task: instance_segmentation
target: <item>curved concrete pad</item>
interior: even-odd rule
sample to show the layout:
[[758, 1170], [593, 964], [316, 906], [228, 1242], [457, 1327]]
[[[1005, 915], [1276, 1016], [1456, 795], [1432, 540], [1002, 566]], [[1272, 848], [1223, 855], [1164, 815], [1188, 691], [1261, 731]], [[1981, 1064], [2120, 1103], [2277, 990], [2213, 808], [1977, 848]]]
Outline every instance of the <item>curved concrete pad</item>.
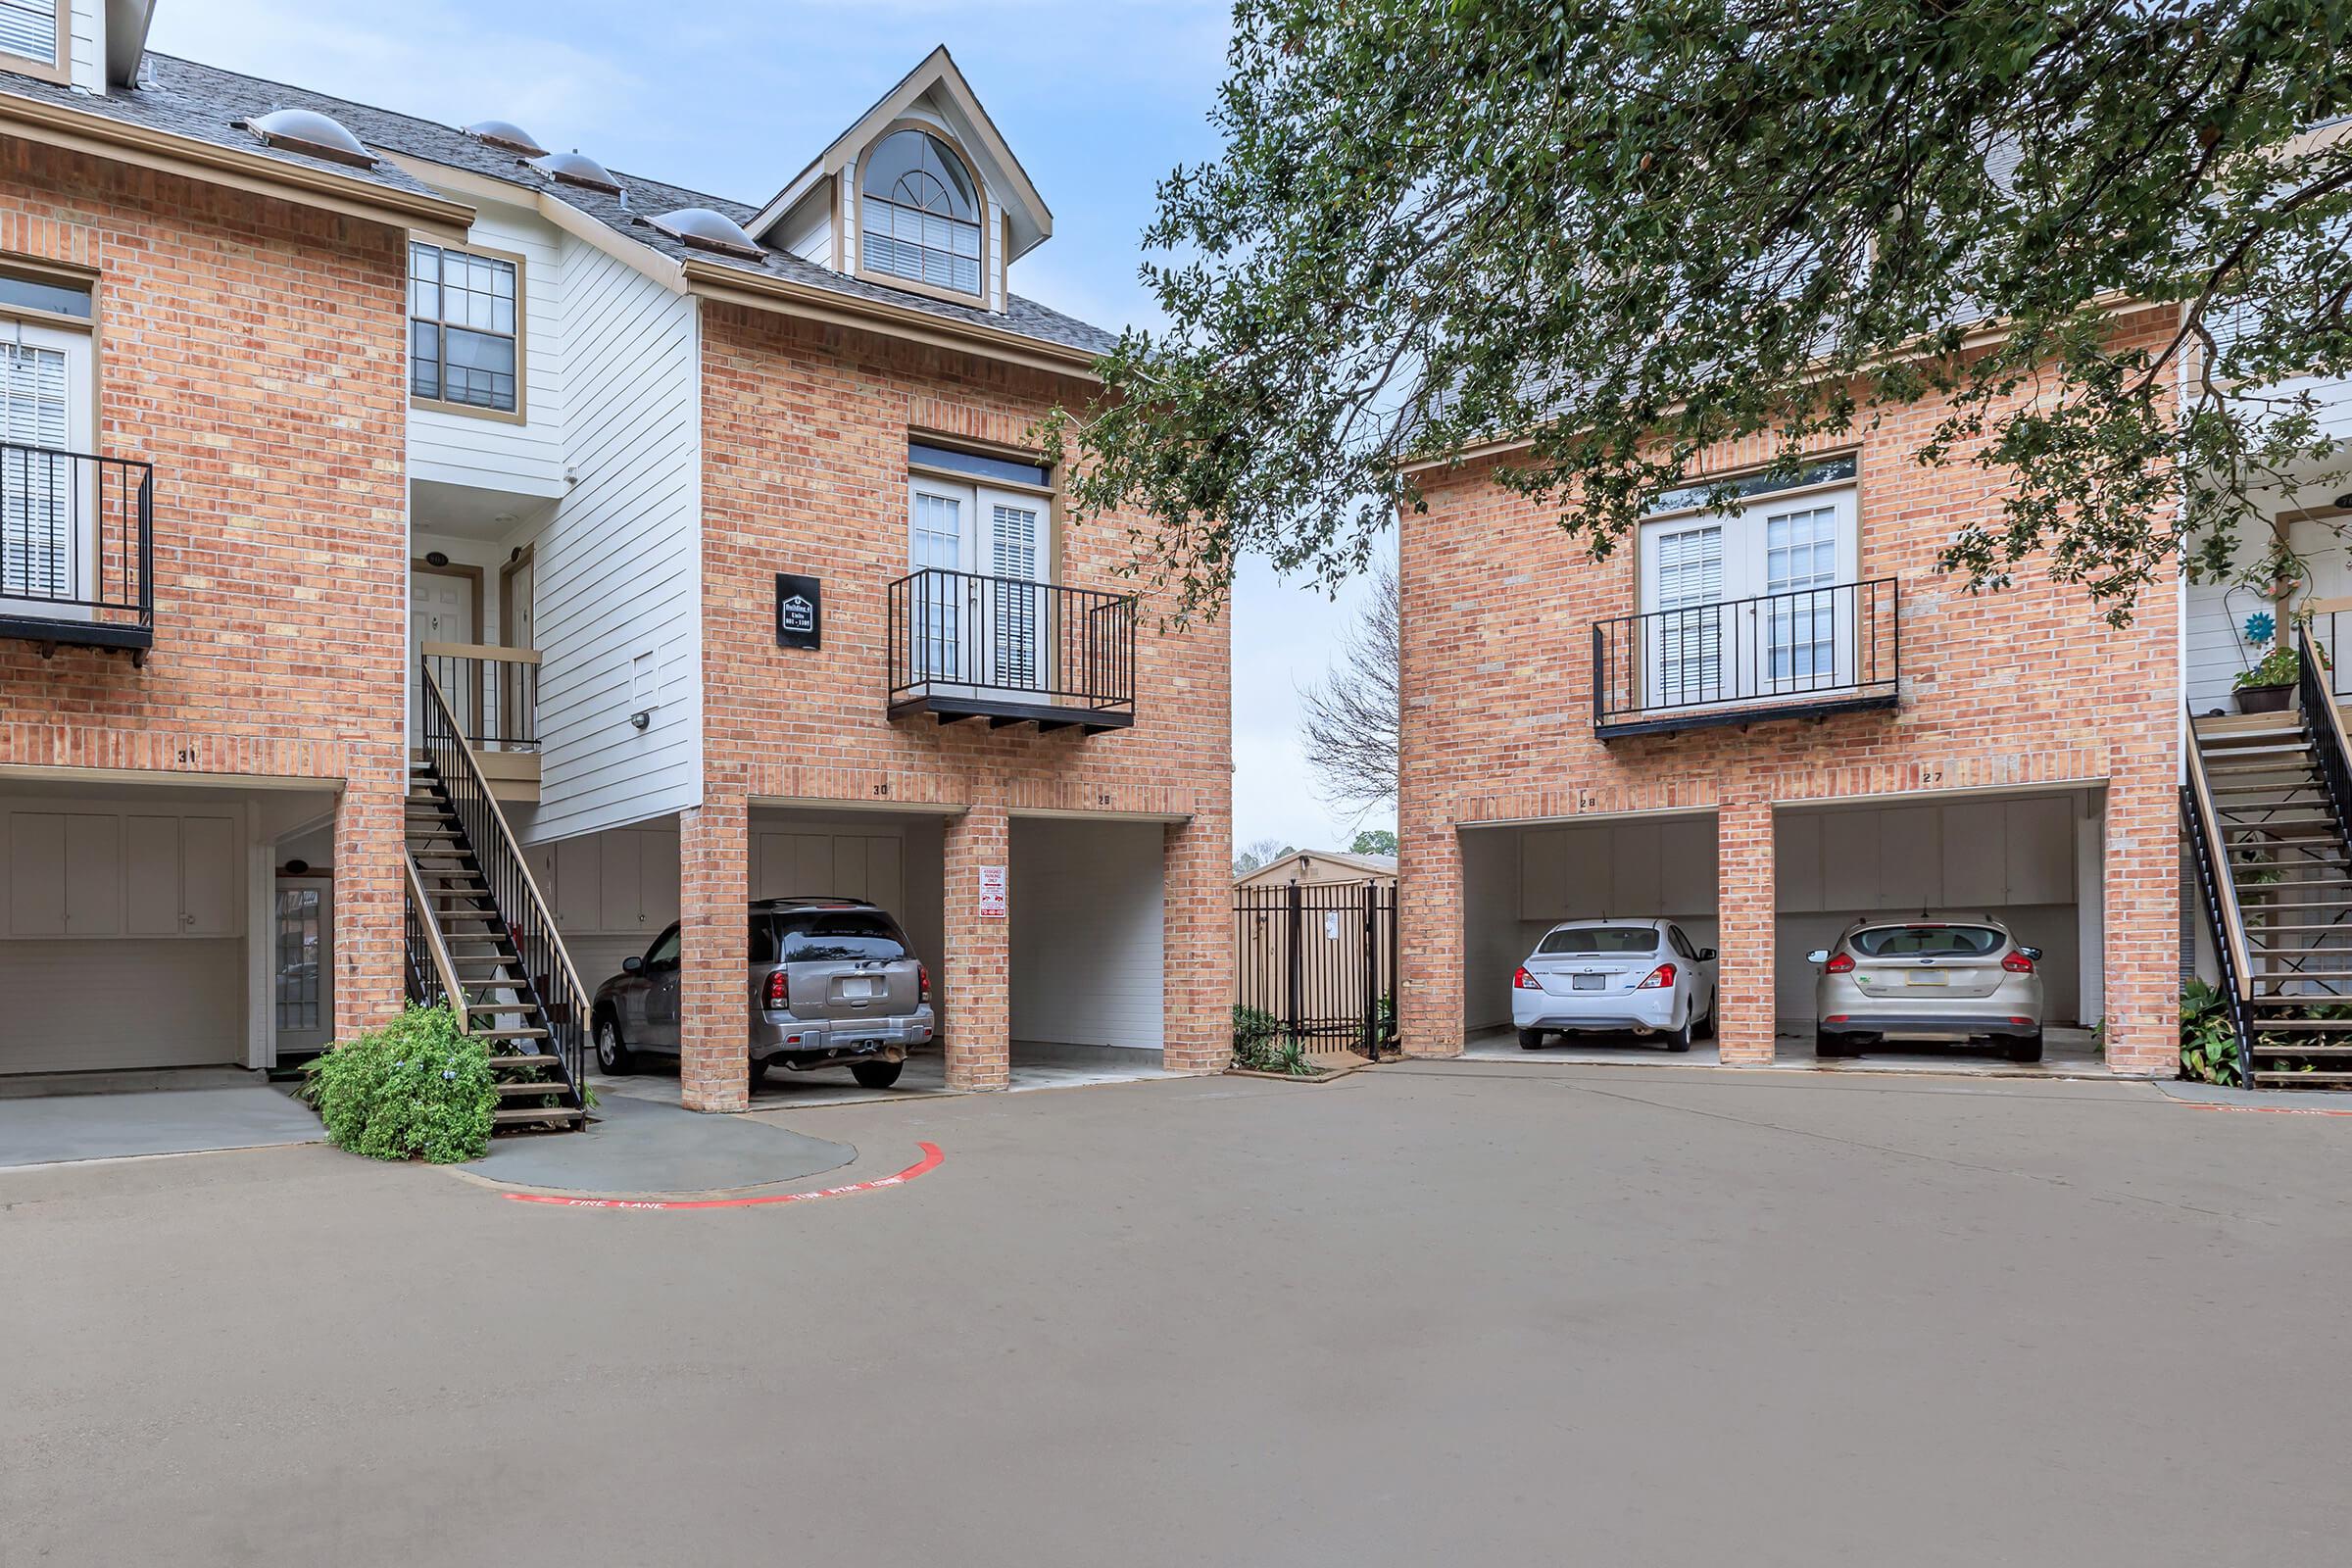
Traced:
[[494, 1140], [488, 1156], [464, 1168], [471, 1175], [514, 1185], [612, 1196], [727, 1192], [801, 1180], [849, 1163], [858, 1154], [854, 1146], [806, 1136], [764, 1120], [699, 1112], [624, 1096], [606, 1096], [586, 1132]]

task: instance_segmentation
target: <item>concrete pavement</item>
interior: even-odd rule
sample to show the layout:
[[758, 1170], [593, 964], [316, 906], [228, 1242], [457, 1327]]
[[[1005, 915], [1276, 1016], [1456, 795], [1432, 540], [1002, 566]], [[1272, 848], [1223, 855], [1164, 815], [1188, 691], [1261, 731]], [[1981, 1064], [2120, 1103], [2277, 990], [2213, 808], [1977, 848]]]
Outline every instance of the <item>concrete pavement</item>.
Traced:
[[2352, 1118], [2192, 1110], [2142, 1085], [1741, 1074], [1538, 1064], [1391, 1065], [1319, 1088], [1214, 1079], [792, 1110], [788, 1125], [859, 1152], [811, 1187], [889, 1174], [932, 1140], [947, 1162], [907, 1187], [773, 1208], [656, 1213], [533, 1207], [444, 1172], [298, 1148], [0, 1174], [0, 1559], [9, 1563], [403, 1563], [1350, 1564], [2316, 1564], [2341, 1561], [2352, 1506], [2340, 1478], [2352, 1408], [2333, 1351], [2352, 1284]]

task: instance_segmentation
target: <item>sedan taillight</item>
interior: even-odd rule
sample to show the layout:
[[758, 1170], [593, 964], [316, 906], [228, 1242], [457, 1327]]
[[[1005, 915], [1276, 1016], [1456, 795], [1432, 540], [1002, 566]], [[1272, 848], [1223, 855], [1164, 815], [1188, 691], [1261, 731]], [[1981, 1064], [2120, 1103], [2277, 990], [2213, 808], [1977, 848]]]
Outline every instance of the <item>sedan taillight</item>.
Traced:
[[1635, 989], [1658, 989], [1671, 987], [1675, 982], [1677, 970], [1675, 964], [1669, 962], [1658, 965]]
[[1833, 955], [1824, 965], [1824, 972], [1835, 974], [1852, 972], [1855, 967], [1855, 961], [1850, 954], [1840, 952]]
[[1515, 971], [1512, 983], [1515, 989], [1541, 990], [1540, 982], [1522, 964]]
[[2012, 951], [2002, 958], [2001, 967], [2006, 971], [2019, 974], [2031, 974], [2034, 972], [2034, 962], [2022, 952]]
[[788, 1010], [790, 1004], [788, 972], [781, 967], [770, 971], [765, 988], [765, 1006], [772, 1010]]

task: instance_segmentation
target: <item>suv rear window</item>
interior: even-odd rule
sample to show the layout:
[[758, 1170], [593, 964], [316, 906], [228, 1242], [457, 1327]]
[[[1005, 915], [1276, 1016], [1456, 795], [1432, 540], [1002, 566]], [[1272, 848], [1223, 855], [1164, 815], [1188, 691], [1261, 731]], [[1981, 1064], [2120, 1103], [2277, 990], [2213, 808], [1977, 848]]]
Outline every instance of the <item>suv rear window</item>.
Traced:
[[908, 956], [905, 936], [890, 915], [875, 910], [820, 909], [760, 915], [753, 920], [751, 962], [763, 963], [784, 962], [836, 961], [893, 961]]
[[1558, 929], [1545, 934], [1538, 949], [1540, 955], [1646, 955], [1656, 952], [1658, 935], [1654, 929], [1645, 927], [1591, 927]]
[[1854, 934], [1849, 943], [1855, 952], [1867, 957], [1935, 956], [1982, 956], [1995, 952], [2007, 945], [2005, 934], [1988, 927], [1970, 925], [1895, 925], [1865, 929]]

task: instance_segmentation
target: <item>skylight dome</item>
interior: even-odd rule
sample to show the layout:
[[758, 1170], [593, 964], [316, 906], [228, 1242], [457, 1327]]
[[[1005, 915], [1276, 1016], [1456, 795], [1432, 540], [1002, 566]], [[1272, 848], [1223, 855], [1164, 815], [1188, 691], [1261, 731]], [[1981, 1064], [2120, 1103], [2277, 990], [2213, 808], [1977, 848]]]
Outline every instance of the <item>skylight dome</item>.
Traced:
[[244, 126], [271, 147], [366, 168], [374, 166], [375, 159], [350, 130], [325, 114], [302, 109], [280, 109], [247, 120]]
[[555, 180], [614, 195], [622, 194], [618, 182], [602, 165], [576, 151], [550, 153], [528, 160], [531, 166]]
[[519, 153], [532, 158], [546, 156], [547, 152], [528, 132], [513, 122], [495, 119], [480, 122], [466, 127], [466, 134], [490, 145]]
[[763, 260], [765, 253], [745, 229], [734, 220], [711, 209], [690, 206], [646, 220], [651, 226], [689, 246], [754, 260]]

